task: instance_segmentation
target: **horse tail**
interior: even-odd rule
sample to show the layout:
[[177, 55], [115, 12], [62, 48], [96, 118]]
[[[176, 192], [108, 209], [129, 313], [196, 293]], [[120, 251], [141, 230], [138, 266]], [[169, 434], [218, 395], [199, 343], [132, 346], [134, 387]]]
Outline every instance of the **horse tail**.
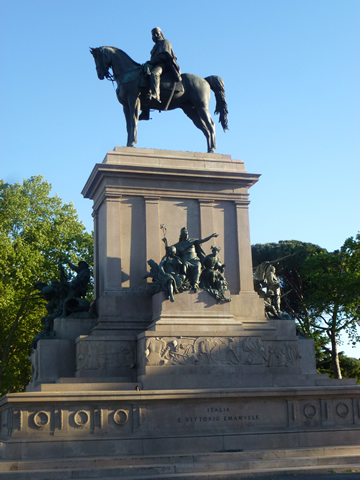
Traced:
[[227, 103], [225, 97], [225, 89], [223, 80], [218, 76], [211, 75], [213, 76], [206, 77], [205, 79], [209, 84], [212, 91], [214, 92], [216, 100], [215, 114], [220, 114], [219, 121], [221, 124], [224, 131], [228, 130], [228, 112]]

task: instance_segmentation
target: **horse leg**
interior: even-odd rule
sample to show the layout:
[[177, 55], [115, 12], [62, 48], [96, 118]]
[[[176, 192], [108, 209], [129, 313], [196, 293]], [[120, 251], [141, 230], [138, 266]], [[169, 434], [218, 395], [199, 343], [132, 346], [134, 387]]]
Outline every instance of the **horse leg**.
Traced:
[[131, 126], [128, 138], [128, 146], [134, 146], [137, 142], [137, 129], [140, 110], [140, 100], [137, 96], [135, 100], [133, 100], [129, 99], [128, 105], [129, 103], [130, 117], [130, 126]]
[[137, 96], [135, 100], [129, 99], [127, 103], [123, 105], [124, 112], [126, 120], [127, 132], [128, 135], [127, 140], [127, 147], [134, 147], [137, 142], [137, 128], [140, 109], [140, 101]]
[[127, 104], [124, 104], [123, 107], [124, 115], [125, 115], [127, 134], [127, 146], [132, 146], [134, 145], [129, 145], [130, 133], [131, 128], [130, 115], [130, 110]]
[[181, 107], [184, 112], [193, 122], [196, 127], [202, 131], [206, 138], [207, 142], [208, 152], [211, 153], [213, 152], [212, 145], [211, 134], [207, 127], [205, 123], [201, 118], [198, 111], [194, 106], [188, 105], [189, 106], [185, 106]]
[[200, 107], [196, 107], [200, 118], [204, 124], [205, 124], [210, 136], [210, 138], [208, 142], [208, 153], [213, 153], [216, 148], [215, 127], [215, 126], [208, 109], [205, 105]]

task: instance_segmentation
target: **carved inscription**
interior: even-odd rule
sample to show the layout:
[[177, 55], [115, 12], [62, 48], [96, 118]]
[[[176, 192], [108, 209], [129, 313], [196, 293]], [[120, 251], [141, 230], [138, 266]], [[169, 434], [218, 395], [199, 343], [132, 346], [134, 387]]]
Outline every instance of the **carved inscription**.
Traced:
[[185, 424], [203, 424], [219, 422], [221, 423], [228, 422], [241, 422], [245, 421], [249, 422], [256, 422], [260, 420], [259, 414], [243, 414], [235, 413], [228, 407], [208, 407], [204, 412], [204, 413], [197, 416], [192, 416], [178, 417], [178, 423]]
[[208, 337], [155, 337], [146, 339], [144, 352], [145, 356], [145, 365], [159, 366], [166, 365], [263, 365], [269, 367], [286, 367], [298, 365], [300, 358], [299, 348], [297, 342], [271, 341], [262, 341], [258, 338], [254, 337]]

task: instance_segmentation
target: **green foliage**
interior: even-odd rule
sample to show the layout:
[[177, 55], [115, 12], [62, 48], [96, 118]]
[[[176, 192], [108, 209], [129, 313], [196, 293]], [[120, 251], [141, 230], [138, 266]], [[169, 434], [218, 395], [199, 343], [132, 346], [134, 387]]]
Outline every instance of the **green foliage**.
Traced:
[[360, 257], [359, 253], [360, 237], [358, 234], [356, 239], [352, 238], [347, 239], [340, 251], [320, 253], [306, 259], [303, 271], [307, 279], [306, 292], [306, 305], [309, 311], [313, 328], [326, 332], [331, 343], [332, 361], [335, 378], [341, 378], [341, 373], [338, 354], [338, 341], [340, 333], [345, 331], [353, 344], [360, 340], [358, 329], [360, 322]]
[[31, 339], [42, 330], [41, 317], [46, 315], [45, 302], [34, 288], [34, 284], [38, 281], [48, 283], [54, 278], [59, 278], [58, 264], [66, 259], [73, 263], [84, 260], [92, 266], [93, 248], [93, 237], [85, 231], [85, 227], [80, 221], [72, 204], [64, 204], [57, 195], [50, 197], [51, 185], [43, 180], [40, 175], [23, 181], [23, 184], [7, 184], [0, 180], [0, 393], [22, 391], [29, 382], [30, 370], [29, 356]]
[[312, 257], [307, 259], [304, 266], [304, 273], [307, 278], [306, 297], [306, 303], [314, 320], [321, 321], [326, 328], [331, 329], [337, 334], [344, 329], [354, 344], [360, 340], [357, 330], [360, 318], [360, 300], [359, 296], [360, 286], [360, 256], [358, 259], [358, 265], [355, 264], [353, 255], [348, 247], [345, 251], [344, 246], [340, 251], [321, 253]]
[[[355, 378], [358, 384], [360, 384], [360, 359], [355, 358], [346, 356], [343, 352], [339, 352], [339, 358], [342, 372], [342, 376], [346, 378]], [[328, 374], [330, 378], [334, 378], [334, 374], [332, 366], [332, 361], [330, 353], [326, 352], [323, 357], [317, 363], [317, 367], [318, 373], [324, 373]]]

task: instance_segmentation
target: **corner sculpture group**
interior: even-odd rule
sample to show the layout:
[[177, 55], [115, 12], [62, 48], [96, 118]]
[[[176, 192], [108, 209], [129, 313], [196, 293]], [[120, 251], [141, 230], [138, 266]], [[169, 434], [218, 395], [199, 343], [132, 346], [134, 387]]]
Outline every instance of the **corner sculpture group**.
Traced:
[[254, 288], [260, 297], [264, 299], [265, 314], [268, 319], [290, 319], [289, 315], [281, 310], [281, 299], [283, 295], [281, 293], [281, 282], [276, 274], [276, 270], [273, 263], [278, 263], [282, 260], [288, 257], [284, 257], [273, 262], [266, 261], [257, 266], [254, 270]]
[[60, 317], [64, 318], [69, 317], [76, 317], [74, 318], [85, 317], [87, 318], [92, 315], [89, 313], [90, 307], [89, 301], [85, 299], [90, 279], [90, 272], [89, 265], [84, 261], [80, 261], [77, 266], [70, 262], [66, 262], [72, 270], [78, 273], [74, 279], [66, 274], [64, 266], [60, 263], [59, 266], [60, 276], [60, 280], [53, 279], [50, 285], [40, 282], [35, 283], [35, 288], [40, 292], [40, 296], [48, 302], [46, 306], [47, 316], [40, 318], [44, 328], [31, 342], [31, 347], [36, 350], [37, 342], [42, 338], [52, 338], [56, 336], [54, 329], [54, 319]]
[[162, 238], [165, 244], [166, 253], [158, 265], [154, 260], [150, 259], [148, 263], [150, 267], [150, 272], [145, 275], [144, 278], [150, 277], [153, 279], [152, 288], [153, 293], [164, 291], [171, 302], [174, 302], [174, 294], [189, 290], [198, 291], [200, 288], [206, 291], [219, 302], [227, 302], [231, 301], [231, 297], [226, 297], [225, 294], [228, 284], [223, 274], [225, 266], [221, 264], [218, 254], [221, 248], [212, 245], [211, 249], [212, 253], [207, 256], [201, 247], [201, 244], [206, 242], [219, 235], [215, 233], [203, 239], [196, 239], [190, 238], [186, 226], [181, 229], [179, 240], [176, 244], [169, 246], [166, 237]]

